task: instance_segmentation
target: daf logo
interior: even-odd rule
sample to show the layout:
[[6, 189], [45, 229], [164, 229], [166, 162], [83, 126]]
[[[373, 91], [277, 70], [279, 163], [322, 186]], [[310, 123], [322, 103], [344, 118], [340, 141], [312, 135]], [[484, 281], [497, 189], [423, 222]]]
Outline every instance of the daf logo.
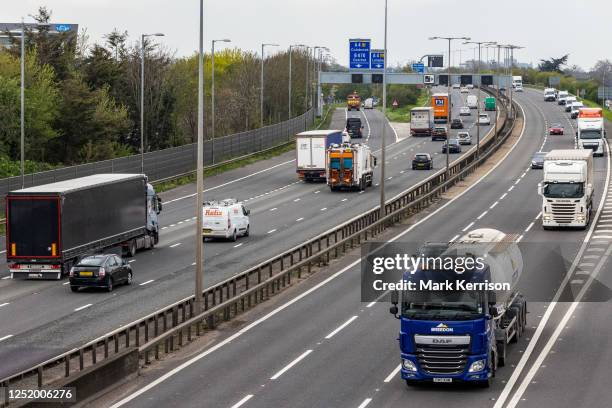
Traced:
[[446, 324], [442, 323], [440, 323], [435, 327], [431, 328], [431, 332], [453, 332], [453, 328], [449, 328]]
[[434, 338], [433, 340], [432, 338], [432, 343], [437, 344], [448, 344], [452, 343], [452, 340], [450, 339], [438, 339]]

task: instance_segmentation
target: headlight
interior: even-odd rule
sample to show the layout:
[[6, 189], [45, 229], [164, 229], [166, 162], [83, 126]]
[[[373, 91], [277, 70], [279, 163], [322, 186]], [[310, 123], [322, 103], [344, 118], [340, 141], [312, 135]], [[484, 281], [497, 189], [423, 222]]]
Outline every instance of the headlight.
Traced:
[[548, 221], [552, 219], [550, 215], [544, 215], [543, 218], [543, 220], [547, 220]]
[[402, 362], [402, 366], [405, 370], [413, 372], [416, 372], [417, 370], [416, 366], [413, 361], [412, 361], [408, 359], [403, 359]]
[[486, 362], [485, 364], [485, 360], [477, 360], [470, 365], [469, 372], [477, 372], [481, 371], [485, 368]]
[[532, 161], [533, 166], [534, 165], [536, 165], [538, 164], [534, 161]]
[[578, 221], [583, 221], [585, 220], [585, 216], [583, 215], [577, 215], [576, 218]]

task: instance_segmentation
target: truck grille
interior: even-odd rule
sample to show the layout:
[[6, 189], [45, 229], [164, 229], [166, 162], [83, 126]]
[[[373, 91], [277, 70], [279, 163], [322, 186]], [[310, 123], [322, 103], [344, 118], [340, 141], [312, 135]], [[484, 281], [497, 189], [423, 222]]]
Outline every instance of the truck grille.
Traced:
[[574, 219], [576, 209], [574, 203], [556, 203], [551, 205], [552, 209], [553, 218], [555, 222], [560, 223], [571, 223]]
[[469, 345], [442, 345], [416, 344], [417, 359], [423, 371], [429, 374], [437, 374], [446, 375], [462, 373], [465, 369], [467, 358], [469, 351]]

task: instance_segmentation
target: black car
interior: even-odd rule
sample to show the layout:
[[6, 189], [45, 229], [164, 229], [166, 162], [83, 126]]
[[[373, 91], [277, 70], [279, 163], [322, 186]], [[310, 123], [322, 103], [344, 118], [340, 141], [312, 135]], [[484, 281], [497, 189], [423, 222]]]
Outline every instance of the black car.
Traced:
[[463, 129], [463, 122], [460, 118], [459, 118], [452, 119], [450, 128], [452, 129]]
[[531, 166], [532, 169], [543, 169], [544, 161], [544, 157], [546, 156], [547, 152], [535, 152], [533, 156]]
[[360, 118], [350, 117], [351, 118], [347, 118], [346, 127], [347, 132], [348, 132], [352, 139], [353, 138], [362, 138], [362, 131], [363, 127]]
[[417, 153], [414, 157], [412, 161], [412, 168], [413, 170], [420, 169], [424, 169], [429, 170], [433, 169], [433, 160], [430, 154], [426, 153]]
[[461, 147], [457, 139], [450, 139], [449, 141], [444, 143], [442, 147], [442, 153], [446, 153], [447, 144], [449, 147], [449, 153], [460, 153], [461, 151]]
[[82, 287], [99, 287], [104, 288], [111, 293], [115, 285], [123, 283], [130, 285], [133, 279], [133, 273], [131, 267], [127, 262], [117, 255], [113, 254], [103, 254], [84, 257], [76, 265], [71, 268], [69, 276], [70, 289], [74, 292], [78, 291]]
[[441, 139], [442, 140], [446, 140], [448, 132], [446, 126], [435, 126], [432, 133], [432, 137], [431, 140], [433, 141]]

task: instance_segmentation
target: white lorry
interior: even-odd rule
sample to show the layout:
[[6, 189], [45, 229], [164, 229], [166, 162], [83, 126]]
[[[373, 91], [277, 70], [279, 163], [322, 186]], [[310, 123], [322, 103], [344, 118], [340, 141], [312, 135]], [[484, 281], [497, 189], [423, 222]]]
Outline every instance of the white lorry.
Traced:
[[425, 136], [430, 137], [433, 131], [434, 125], [434, 109], [431, 107], [416, 107], [411, 109], [410, 113], [411, 117], [410, 126], [410, 132], [411, 136]]
[[577, 125], [578, 129], [576, 133], [577, 141], [577, 147], [580, 149], [587, 149], [592, 150], [594, 156], [604, 156], [604, 141], [605, 133], [603, 113], [602, 108], [580, 108], [577, 119]]
[[326, 177], [326, 149], [333, 144], [341, 144], [346, 138], [346, 134], [343, 138], [343, 131], [339, 130], [316, 130], [303, 132], [296, 135], [296, 171], [299, 178], [305, 181], [324, 181]]
[[568, 91], [560, 91], [559, 90], [557, 99], [558, 105], [565, 105], [566, 101], [566, 99], [569, 95]]
[[478, 107], [478, 97], [475, 95], [470, 94], [470, 95], [467, 96], [466, 101], [466, 105], [471, 109], [477, 109]]
[[513, 76], [512, 79], [512, 86], [515, 92], [522, 92], [523, 90], [522, 76]]
[[373, 170], [376, 165], [376, 159], [368, 145], [362, 144], [354, 144], [347, 143], [339, 145], [333, 145], [327, 150], [326, 157], [326, 165], [327, 183], [330, 187], [330, 191], [337, 191], [344, 188], [349, 189], [358, 189], [362, 191], [373, 183]]
[[591, 150], [576, 149], [578, 150], [553, 150], [544, 157], [544, 179], [538, 186], [538, 193], [543, 197], [542, 208], [542, 223], [544, 230], [556, 227], [578, 227], [583, 229], [587, 227], [591, 218], [593, 190], [593, 162]]
[[557, 96], [556, 89], [552, 88], [545, 88], [544, 93], [544, 101], [548, 101], [547, 102], [551, 101], [555, 101]]
[[202, 236], [204, 241], [207, 238], [213, 238], [228, 239], [235, 242], [238, 236], [249, 236], [250, 230], [250, 221], [249, 217], [250, 211], [243, 204], [234, 199], [226, 199], [221, 201], [211, 201], [204, 203], [203, 210], [203, 223]]

